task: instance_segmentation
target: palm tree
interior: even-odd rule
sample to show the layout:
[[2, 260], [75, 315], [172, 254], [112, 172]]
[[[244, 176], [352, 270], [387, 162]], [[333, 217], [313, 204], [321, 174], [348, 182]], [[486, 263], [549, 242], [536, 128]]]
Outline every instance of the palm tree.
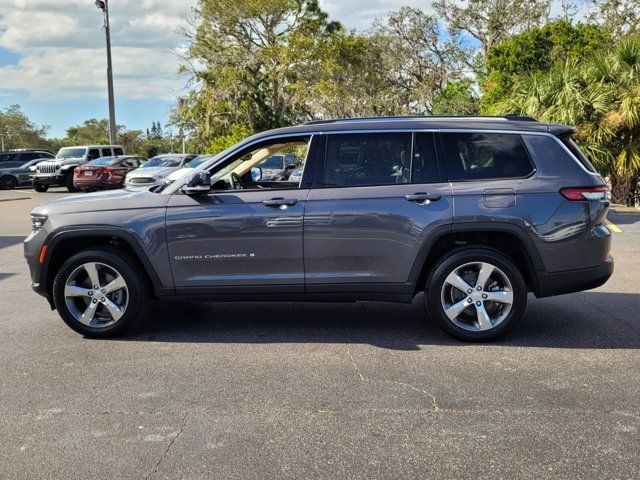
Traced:
[[614, 200], [626, 203], [633, 202], [639, 193], [637, 185], [640, 175], [640, 37], [621, 40], [612, 50], [599, 55], [586, 64], [580, 64], [574, 59], [568, 59], [555, 65], [547, 72], [527, 76], [518, 81], [507, 99], [494, 107], [493, 113], [502, 114], [512, 112], [535, 117], [543, 121], [576, 125], [578, 129], [577, 139], [601, 173], [612, 177], [614, 188]]

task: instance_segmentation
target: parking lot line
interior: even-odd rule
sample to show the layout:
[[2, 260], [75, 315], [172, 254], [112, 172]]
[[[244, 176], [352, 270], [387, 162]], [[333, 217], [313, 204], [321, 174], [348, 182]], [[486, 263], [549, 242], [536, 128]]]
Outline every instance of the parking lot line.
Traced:
[[614, 232], [617, 233], [622, 233], [622, 231], [618, 226], [611, 222], [612, 221], [607, 220], [606, 222], [608, 227]]

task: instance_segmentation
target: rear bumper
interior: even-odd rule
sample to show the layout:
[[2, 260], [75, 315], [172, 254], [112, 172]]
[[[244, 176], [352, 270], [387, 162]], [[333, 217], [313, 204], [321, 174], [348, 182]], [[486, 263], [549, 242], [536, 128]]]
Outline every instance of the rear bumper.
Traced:
[[90, 178], [74, 177], [74, 185], [79, 188], [120, 188], [124, 185], [122, 181], [116, 181], [109, 178]]
[[538, 298], [546, 297], [593, 289], [603, 285], [612, 275], [614, 268], [614, 262], [612, 257], [610, 257], [600, 265], [596, 267], [551, 273], [547, 272], [537, 272], [537, 280], [538, 288], [536, 294]]

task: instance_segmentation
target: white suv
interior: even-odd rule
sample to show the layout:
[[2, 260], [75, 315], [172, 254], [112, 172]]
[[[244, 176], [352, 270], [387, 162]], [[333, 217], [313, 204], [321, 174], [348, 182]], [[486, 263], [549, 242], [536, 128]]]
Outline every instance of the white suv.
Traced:
[[73, 171], [76, 166], [81, 165], [95, 159], [108, 156], [117, 156], [125, 154], [124, 149], [121, 145], [90, 145], [86, 146], [74, 146], [61, 148], [53, 160], [42, 162], [37, 165], [36, 172], [32, 179], [34, 189], [39, 192], [46, 192], [50, 186], [66, 186], [69, 192], [73, 192], [77, 190], [74, 186], [73, 181]]

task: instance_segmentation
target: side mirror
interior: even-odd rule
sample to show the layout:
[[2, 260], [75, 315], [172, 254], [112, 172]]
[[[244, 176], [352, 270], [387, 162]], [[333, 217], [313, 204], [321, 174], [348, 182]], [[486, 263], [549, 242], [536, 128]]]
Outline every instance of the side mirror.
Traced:
[[261, 180], [263, 175], [262, 168], [260, 167], [253, 167], [251, 170], [251, 178], [253, 182], [256, 182]]
[[187, 182], [182, 188], [182, 192], [188, 195], [196, 195], [200, 194], [207, 193], [211, 190], [211, 179], [209, 171], [199, 171], [193, 173], [190, 177]]

